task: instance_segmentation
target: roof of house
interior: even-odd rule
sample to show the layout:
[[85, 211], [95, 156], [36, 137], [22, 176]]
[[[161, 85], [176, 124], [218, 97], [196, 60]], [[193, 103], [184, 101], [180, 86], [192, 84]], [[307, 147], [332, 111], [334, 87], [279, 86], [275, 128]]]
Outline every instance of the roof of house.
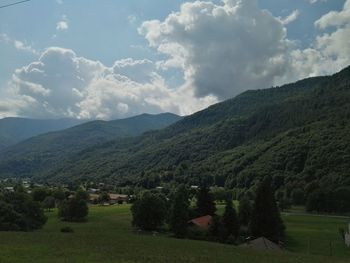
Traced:
[[109, 196], [111, 200], [121, 200], [125, 199], [124, 200], [128, 198], [128, 195], [116, 194], [111, 194], [110, 192]]
[[199, 227], [205, 228], [209, 227], [212, 222], [212, 216], [208, 215], [204, 216], [196, 218], [195, 218], [189, 221], [189, 223], [191, 223]]
[[265, 250], [279, 251], [283, 251], [283, 249], [278, 245], [268, 239], [264, 237], [260, 237], [260, 238], [255, 239], [247, 242], [247, 243], [241, 245], [241, 247], [246, 247], [251, 248], [257, 250]]
[[94, 201], [94, 200], [98, 200], [99, 199], [99, 195], [97, 194], [90, 194], [89, 196], [89, 200]]

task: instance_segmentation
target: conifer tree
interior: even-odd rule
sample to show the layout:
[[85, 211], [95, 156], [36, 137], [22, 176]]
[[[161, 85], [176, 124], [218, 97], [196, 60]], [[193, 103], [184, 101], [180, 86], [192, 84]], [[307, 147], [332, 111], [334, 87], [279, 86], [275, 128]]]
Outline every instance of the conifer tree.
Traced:
[[239, 205], [239, 212], [238, 216], [239, 220], [239, 224], [243, 226], [248, 226], [250, 222], [252, 211], [252, 206], [250, 200], [246, 197], [244, 197], [240, 200]]
[[187, 232], [187, 228], [189, 217], [189, 195], [187, 190], [184, 185], [180, 185], [176, 190], [175, 192], [173, 201], [170, 212], [170, 227], [175, 236], [181, 238], [186, 236]]
[[232, 236], [236, 238], [237, 238], [239, 230], [239, 224], [237, 214], [235, 209], [233, 206], [232, 200], [227, 200], [226, 203], [225, 210], [221, 220], [222, 230], [222, 235], [221, 237], [223, 241], [228, 239], [228, 237]]
[[266, 177], [259, 185], [256, 192], [255, 202], [253, 208], [250, 226], [250, 230], [253, 236], [257, 238], [262, 236], [276, 242], [283, 240], [285, 227], [282, 221], [277, 205], [271, 185], [271, 181], [270, 177]]
[[213, 196], [210, 192], [209, 188], [207, 186], [203, 185], [199, 190], [197, 194], [197, 211], [200, 217], [201, 216], [209, 215], [213, 216], [214, 215], [216, 211], [216, 207]]

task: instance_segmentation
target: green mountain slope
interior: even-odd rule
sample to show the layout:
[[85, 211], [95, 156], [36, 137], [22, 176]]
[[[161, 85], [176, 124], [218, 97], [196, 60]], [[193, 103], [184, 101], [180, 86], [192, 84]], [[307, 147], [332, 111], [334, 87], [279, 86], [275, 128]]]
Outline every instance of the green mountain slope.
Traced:
[[273, 176], [275, 184], [291, 187], [301, 187], [316, 181], [322, 183], [332, 181], [334, 185], [349, 184], [350, 152], [350, 66], [334, 76], [311, 78], [280, 87], [246, 92], [234, 98], [187, 117], [163, 130], [147, 133], [136, 138], [120, 139], [85, 148], [75, 154], [60, 157], [60, 161], [54, 164], [46, 162], [48, 158], [41, 151], [33, 155], [7, 154], [8, 158], [0, 162], [0, 174], [5, 175], [27, 175], [46, 180], [64, 182], [86, 180], [100, 180], [117, 183], [121, 185], [134, 184], [150, 187], [173, 181], [197, 184], [202, 180], [208, 180], [212, 183], [233, 187], [252, 188], [259, 177], [267, 174]]
[[5, 118], [0, 120], [0, 150], [24, 140], [25, 140], [31, 137], [50, 132], [66, 129], [82, 123], [85, 121], [73, 119], [40, 120], [20, 118]]
[[89, 122], [61, 131], [49, 133], [34, 137], [8, 148], [0, 155], [3, 163], [7, 163], [0, 168], [0, 173], [12, 176], [30, 175], [30, 173], [54, 167], [60, 164], [71, 156], [88, 147], [101, 144], [120, 137], [127, 137], [139, 135], [146, 131], [163, 128], [181, 119], [179, 116], [169, 113], [164, 113], [156, 115], [145, 114], [125, 119], [110, 121], [95, 121]]

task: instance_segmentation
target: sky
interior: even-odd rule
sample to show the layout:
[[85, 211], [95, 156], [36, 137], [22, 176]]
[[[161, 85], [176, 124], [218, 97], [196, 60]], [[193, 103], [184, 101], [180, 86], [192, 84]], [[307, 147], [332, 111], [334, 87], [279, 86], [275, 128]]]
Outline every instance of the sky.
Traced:
[[[205, 108], [213, 104], [233, 97], [247, 90], [269, 88], [313, 76], [333, 74], [350, 64], [350, 0], [212, 0], [202, 1], [168, 0], [32, 0], [22, 4], [0, 9], [0, 118], [12, 116], [44, 118], [117, 119], [147, 113], [172, 112], [181, 115], [187, 115]], [[0, 5], [10, 4], [17, 0], [0, 0]]]

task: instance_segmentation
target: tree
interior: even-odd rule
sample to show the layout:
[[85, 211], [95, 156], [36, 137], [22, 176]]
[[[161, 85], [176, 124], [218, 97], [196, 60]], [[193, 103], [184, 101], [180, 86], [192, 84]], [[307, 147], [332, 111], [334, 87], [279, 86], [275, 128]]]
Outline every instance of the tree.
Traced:
[[176, 190], [174, 195], [174, 199], [171, 207], [170, 214], [170, 220], [169, 220], [171, 230], [175, 235], [177, 237], [181, 238], [185, 236], [186, 236], [189, 216], [189, 195], [187, 190], [184, 185], [180, 185]]
[[227, 200], [226, 203], [225, 210], [221, 220], [222, 229], [221, 233], [221, 237], [223, 241], [227, 240], [231, 235], [235, 238], [237, 238], [239, 230], [239, 224], [236, 211], [234, 207], [233, 206], [232, 200]]
[[250, 222], [252, 211], [252, 207], [251, 202], [248, 198], [244, 197], [240, 200], [239, 207], [239, 214], [238, 216], [239, 220], [239, 224], [243, 226], [248, 226]]
[[294, 189], [291, 194], [292, 202], [295, 205], [303, 205], [305, 202], [305, 195], [303, 189], [299, 188], [295, 189]]
[[80, 222], [85, 221], [88, 214], [88, 209], [87, 202], [83, 199], [78, 199], [77, 197], [73, 197], [73, 198], [66, 200], [62, 202], [59, 208], [58, 215], [59, 218], [64, 221], [76, 222]]
[[51, 209], [55, 208], [55, 198], [52, 196], [47, 196], [42, 203], [43, 208], [48, 210], [49, 212], [50, 210]]
[[108, 193], [107, 192], [103, 192], [99, 195], [98, 200], [98, 202], [101, 203], [109, 202], [110, 201], [110, 197]]
[[12, 205], [4, 202], [5, 201], [0, 201], [0, 231], [17, 231], [21, 230], [21, 226], [24, 225], [23, 219], [24, 219], [22, 215], [18, 213], [14, 210]]
[[153, 231], [158, 229], [163, 224], [166, 217], [167, 211], [167, 205], [166, 200], [164, 196], [158, 193], [153, 193], [149, 191], [144, 191], [141, 195], [133, 204], [131, 208], [133, 218], [132, 225], [146, 231]]
[[267, 177], [259, 183], [256, 193], [256, 196], [254, 204], [250, 226], [250, 231], [254, 237], [265, 237], [275, 242], [283, 240], [284, 236], [285, 227], [282, 221], [277, 205], [271, 185], [271, 178]]
[[55, 189], [52, 194], [52, 195], [58, 202], [62, 202], [66, 197], [65, 193], [62, 188], [57, 188], [59, 189]]
[[306, 205], [306, 210], [309, 212], [315, 211], [320, 212], [328, 212], [327, 205], [328, 200], [327, 199], [327, 193], [321, 189], [316, 189], [318, 190], [314, 190], [311, 194], [309, 194]]
[[213, 196], [210, 192], [208, 187], [203, 185], [199, 190], [197, 194], [197, 203], [196, 201], [198, 215], [201, 216], [209, 215], [213, 216], [214, 215], [216, 211], [216, 207]]
[[43, 187], [39, 187], [41, 188], [34, 188], [32, 192], [32, 197], [34, 201], [39, 202], [43, 202], [46, 197], [50, 194], [48, 189]]
[[78, 200], [83, 200], [88, 201], [89, 199], [89, 195], [83, 188], [79, 188], [76, 193], [75, 196]]
[[4, 230], [30, 231], [41, 228], [45, 224], [47, 220], [43, 210], [38, 202], [34, 202], [31, 196], [25, 192], [14, 192], [12, 193], [5, 193], [0, 201], [1, 205], [0, 212], [0, 221], [1, 229]]

